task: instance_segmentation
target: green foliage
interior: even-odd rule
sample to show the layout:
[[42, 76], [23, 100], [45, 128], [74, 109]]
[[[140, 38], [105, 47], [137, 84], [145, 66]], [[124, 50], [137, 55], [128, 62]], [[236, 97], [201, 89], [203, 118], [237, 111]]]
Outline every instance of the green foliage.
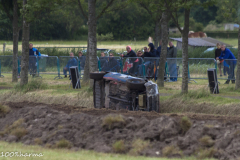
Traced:
[[31, 91], [37, 90], [39, 89], [41, 90], [46, 89], [48, 88], [48, 84], [43, 82], [43, 80], [42, 79], [38, 79], [34, 78], [35, 79], [31, 79], [28, 83], [28, 84], [21, 86], [23, 85], [19, 85], [21, 84], [19, 83], [14, 86], [14, 90], [17, 92], [21, 92], [25, 93]]
[[126, 149], [126, 148], [125, 144], [123, 140], [118, 140], [120, 141], [115, 141], [117, 142], [113, 143], [112, 147], [114, 151], [114, 152], [119, 153], [124, 153]]
[[212, 141], [212, 138], [209, 136], [205, 135], [205, 136], [199, 139], [200, 144], [205, 147], [212, 147], [214, 144], [215, 143], [213, 139]]
[[113, 34], [112, 33], [108, 33], [105, 35], [102, 34], [100, 35], [97, 34], [97, 40], [100, 41], [106, 41], [113, 40]]
[[189, 21], [189, 30], [191, 30], [195, 32], [202, 31], [203, 31], [203, 27], [204, 28], [202, 23], [198, 22], [197, 22], [192, 18], [190, 18]]

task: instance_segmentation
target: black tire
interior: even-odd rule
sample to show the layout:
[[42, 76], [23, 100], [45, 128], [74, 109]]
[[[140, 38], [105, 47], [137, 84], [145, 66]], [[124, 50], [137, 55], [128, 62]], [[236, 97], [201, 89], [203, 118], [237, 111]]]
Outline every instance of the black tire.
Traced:
[[90, 75], [90, 79], [99, 80], [103, 79], [103, 76], [107, 73], [103, 71], [98, 71], [96, 72], [91, 72]]
[[142, 91], [146, 90], [145, 86], [144, 83], [145, 85], [145, 80], [141, 79], [128, 79], [126, 82], [126, 84], [128, 88], [128, 89], [133, 90], [137, 90]]

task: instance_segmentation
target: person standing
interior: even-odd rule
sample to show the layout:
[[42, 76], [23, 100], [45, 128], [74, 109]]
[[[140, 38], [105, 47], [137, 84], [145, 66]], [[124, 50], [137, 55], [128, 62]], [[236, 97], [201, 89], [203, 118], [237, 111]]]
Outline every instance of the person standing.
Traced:
[[81, 70], [84, 70], [85, 63], [86, 57], [86, 55], [85, 57], [81, 51], [79, 51], [79, 55], [80, 67]]
[[169, 48], [167, 52], [167, 59], [168, 57], [167, 61], [169, 70], [170, 77], [170, 81], [177, 81], [177, 64], [176, 60], [177, 54], [177, 49], [170, 40], [169, 42]]
[[[220, 44], [218, 42], [217, 44], [217, 48], [215, 50], [215, 59], [220, 56], [222, 51], [221, 48]], [[222, 74], [222, 69], [224, 66], [223, 65], [223, 61], [225, 60], [217, 60], [218, 64], [217, 62], [218, 66], [220, 75], [221, 78]]]
[[221, 49], [222, 51], [220, 56], [215, 59], [219, 60], [223, 60], [226, 61], [226, 62], [229, 66], [229, 73], [227, 81], [226, 80], [225, 84], [229, 84], [230, 80], [231, 80], [234, 85], [235, 81], [235, 77], [234, 70], [237, 62], [235, 57], [231, 51], [227, 48], [226, 47], [225, 45], [221, 45]]
[[34, 77], [36, 73], [37, 69], [37, 64], [38, 66], [37, 62], [37, 58], [41, 56], [41, 53], [35, 48], [33, 48], [33, 44], [31, 42], [29, 45], [29, 67], [30, 75], [32, 75]]
[[67, 71], [69, 71], [69, 79], [71, 79], [71, 76], [70, 67], [74, 66], [78, 66], [77, 60], [74, 58], [74, 53], [72, 52], [68, 55], [70, 55], [70, 58], [67, 64], [63, 69], [63, 74], [66, 76], [64, 76], [66, 79], [67, 75]]

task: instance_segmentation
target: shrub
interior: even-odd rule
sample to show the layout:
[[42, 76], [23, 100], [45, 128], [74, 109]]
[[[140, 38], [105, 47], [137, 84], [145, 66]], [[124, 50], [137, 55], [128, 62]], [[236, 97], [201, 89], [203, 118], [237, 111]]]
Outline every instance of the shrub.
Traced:
[[103, 120], [102, 124], [103, 128], [105, 126], [109, 128], [107, 129], [112, 129], [113, 125], [113, 124], [118, 123], [125, 124], [125, 122], [124, 118], [120, 115], [110, 115], [106, 116]]
[[183, 156], [183, 155], [179, 149], [179, 148], [173, 145], [165, 147], [162, 149], [162, 154], [164, 157], [168, 157], [169, 156], [179, 154], [177, 155]]
[[55, 147], [58, 148], [71, 148], [72, 145], [71, 142], [67, 141], [69, 140], [61, 139], [63, 140], [59, 140], [58, 143], [57, 141]]
[[185, 116], [186, 117], [182, 117], [181, 120], [180, 125], [182, 129], [183, 133], [185, 133], [191, 128], [192, 124], [192, 123], [189, 118]]
[[13, 129], [10, 134], [13, 135], [14, 135], [19, 139], [20, 139], [27, 134], [27, 130], [25, 128], [21, 127], [16, 127], [18, 128]]
[[205, 136], [200, 139], [199, 138], [199, 142], [200, 142], [202, 146], [209, 147], [213, 146], [215, 142], [213, 141], [211, 137], [206, 135], [207, 136]]
[[129, 153], [130, 155], [134, 155], [136, 156], [140, 154], [140, 152], [141, 152], [145, 149], [150, 146], [150, 142], [149, 141], [145, 141], [140, 139], [137, 139], [133, 141], [132, 144], [132, 148]]
[[25, 93], [27, 92], [36, 90], [41, 89], [46, 89], [48, 88], [48, 84], [43, 82], [42, 79], [36, 79], [35, 78], [31, 79], [28, 83], [28, 84], [21, 86], [20, 83], [19, 83], [14, 86], [14, 90], [18, 92], [22, 92]]
[[5, 105], [0, 104], [0, 115], [5, 115], [10, 112], [11, 109], [9, 109], [11, 108]]
[[124, 153], [126, 149], [126, 147], [123, 140], [118, 140], [120, 141], [116, 141], [112, 146], [112, 147], [114, 151], [114, 152], [119, 153]]

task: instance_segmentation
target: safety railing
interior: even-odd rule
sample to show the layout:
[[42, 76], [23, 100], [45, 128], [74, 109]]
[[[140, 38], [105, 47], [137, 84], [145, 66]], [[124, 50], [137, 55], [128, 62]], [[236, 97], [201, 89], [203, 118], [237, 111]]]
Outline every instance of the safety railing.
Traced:
[[144, 77], [144, 78], [146, 77], [145, 72], [145, 66], [143, 65], [144, 63], [143, 59], [140, 57], [129, 57], [127, 58], [123, 58], [123, 64], [122, 62], [123, 66], [122, 73], [125, 74], [137, 77]]
[[116, 57], [110, 56], [108, 57], [98, 57], [98, 65], [99, 71], [115, 72], [119, 72], [120, 74], [122, 66], [122, 61], [120, 57]]
[[78, 61], [78, 57], [61, 56], [60, 55], [59, 60], [60, 72], [62, 69], [63, 76], [67, 77], [67, 75], [70, 75], [70, 67], [74, 66], [78, 66], [79, 72], [80, 76], [81, 74], [82, 76], [83, 72], [81, 72], [81, 67], [80, 67], [81, 65], [79, 59]]

